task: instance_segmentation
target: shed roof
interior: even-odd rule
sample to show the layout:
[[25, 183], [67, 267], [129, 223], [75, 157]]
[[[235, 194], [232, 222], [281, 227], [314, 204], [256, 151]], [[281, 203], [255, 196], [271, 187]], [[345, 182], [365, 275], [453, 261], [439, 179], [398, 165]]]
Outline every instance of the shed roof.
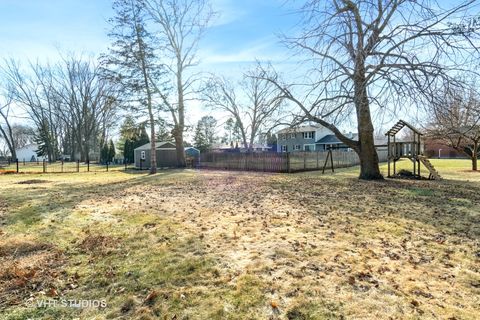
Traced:
[[406, 126], [414, 132], [420, 135], [424, 135], [422, 133], [417, 130], [417, 129], [407, 122], [402, 120], [400, 120], [384, 135], [391, 136], [396, 135], [398, 132]]
[[[169, 142], [164, 142], [166, 141], [160, 142], [162, 141], [157, 141], [155, 145], [156, 150], [161, 149], [168, 149], [175, 148], [175, 146], [173, 143]], [[151, 149], [151, 145], [152, 144], [148, 143], [147, 144], [140, 146], [134, 149], [135, 150], [149, 150]]]

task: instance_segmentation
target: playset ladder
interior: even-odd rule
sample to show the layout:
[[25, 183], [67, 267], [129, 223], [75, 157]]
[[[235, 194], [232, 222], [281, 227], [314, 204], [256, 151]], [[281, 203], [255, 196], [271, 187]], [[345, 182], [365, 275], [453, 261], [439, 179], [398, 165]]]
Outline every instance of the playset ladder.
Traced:
[[430, 174], [429, 178], [431, 178], [435, 180], [442, 180], [442, 178], [432, 164], [425, 156], [419, 156], [421, 155], [417, 156], [417, 157], [422, 164], [429, 170]]

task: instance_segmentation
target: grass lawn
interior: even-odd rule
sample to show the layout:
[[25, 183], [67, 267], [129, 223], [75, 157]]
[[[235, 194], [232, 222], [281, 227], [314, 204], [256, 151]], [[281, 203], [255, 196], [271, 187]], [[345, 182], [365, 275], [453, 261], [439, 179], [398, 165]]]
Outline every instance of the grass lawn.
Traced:
[[[379, 182], [366, 182], [357, 180], [358, 168], [337, 170], [335, 174], [312, 172], [296, 174], [272, 174], [183, 170], [162, 171], [154, 176], [129, 172], [50, 174], [0, 175], [0, 319], [479, 319], [480, 308], [480, 174], [469, 170], [468, 160], [431, 160], [445, 180], [441, 181], [387, 180]], [[66, 307], [60, 303], [70, 299], [80, 302], [104, 299], [106, 306], [91, 305], [83, 308]], [[42, 302], [58, 301], [57, 305], [39, 306]], [[399, 166], [410, 167], [410, 162], [401, 162]]]

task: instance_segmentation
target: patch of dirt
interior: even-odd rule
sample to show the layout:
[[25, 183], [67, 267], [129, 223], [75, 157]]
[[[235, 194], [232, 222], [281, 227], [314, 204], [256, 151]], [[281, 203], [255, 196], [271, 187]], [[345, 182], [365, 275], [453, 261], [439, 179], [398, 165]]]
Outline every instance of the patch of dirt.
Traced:
[[117, 244], [117, 239], [113, 237], [102, 235], [96, 235], [88, 234], [77, 246], [83, 251], [89, 253], [104, 254], [109, 254], [112, 250], [116, 248]]
[[37, 294], [55, 296], [62, 290], [65, 276], [62, 271], [62, 267], [66, 261], [63, 253], [52, 246], [44, 243], [37, 243], [33, 241], [13, 239], [0, 240], [0, 310], [14, 305], [25, 304]]
[[29, 179], [31, 180], [26, 180], [18, 182], [16, 183], [19, 184], [39, 184], [48, 183], [51, 181], [39, 179]]

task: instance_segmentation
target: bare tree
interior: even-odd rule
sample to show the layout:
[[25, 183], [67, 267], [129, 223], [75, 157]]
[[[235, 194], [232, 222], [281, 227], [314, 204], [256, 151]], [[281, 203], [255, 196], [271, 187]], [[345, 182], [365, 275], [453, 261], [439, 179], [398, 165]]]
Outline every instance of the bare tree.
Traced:
[[451, 88], [437, 94], [442, 103], [438, 103], [438, 99], [435, 103], [430, 104], [429, 113], [429, 117], [433, 118], [430, 122], [428, 130], [428, 135], [432, 138], [442, 141], [446, 145], [468, 156], [472, 162], [472, 170], [476, 171], [478, 167], [477, 162], [480, 151], [480, 97], [476, 94], [474, 90], [454, 89]]
[[193, 86], [198, 79], [198, 74], [188, 74], [189, 70], [198, 64], [195, 57], [198, 44], [205, 31], [213, 13], [207, 0], [142, 0], [150, 16], [157, 27], [156, 31], [165, 55], [172, 60], [167, 64], [173, 80], [171, 85], [176, 91], [176, 97], [172, 99], [166, 94], [162, 88], [157, 87], [157, 92], [161, 93], [162, 100], [173, 120], [174, 127], [172, 131], [176, 146], [178, 167], [185, 167], [184, 139], [186, 102], [192, 98]]
[[[310, 0], [301, 8], [304, 15], [302, 32], [296, 37], [284, 37], [289, 47], [307, 55], [307, 60], [311, 68], [303, 80], [295, 83], [283, 81], [277, 73], [271, 72], [264, 80], [274, 83], [285, 99], [291, 100], [300, 110], [304, 119], [318, 123], [330, 129], [344, 143], [350, 147], [360, 156], [360, 179], [382, 179], [379, 168], [378, 158], [374, 144], [374, 128], [371, 111], [380, 112], [387, 110], [395, 112], [406, 106], [414, 108], [429, 98], [433, 88], [439, 83], [452, 81], [451, 74], [455, 71], [466, 67], [476, 50], [471, 39], [450, 28], [447, 23], [470, 10], [475, 1], [471, 0], [449, 9], [441, 9], [433, 0]], [[345, 137], [337, 127], [338, 123], [352, 115], [358, 129], [358, 141]]]
[[149, 118], [151, 151], [150, 160], [150, 173], [154, 175], [157, 171], [156, 150], [155, 113], [157, 109], [154, 105], [155, 91], [164, 87], [156, 82], [163, 77], [163, 66], [158, 62], [159, 54], [153, 47], [155, 40], [151, 33], [147, 31], [145, 6], [142, 0], [117, 0], [113, 3], [116, 15], [112, 20], [114, 26], [110, 36], [113, 41], [109, 54], [102, 59], [106, 68], [106, 74], [109, 79], [122, 83], [124, 89], [130, 96], [133, 103], [132, 109], [137, 112], [146, 109]]
[[253, 144], [262, 132], [268, 132], [278, 124], [283, 100], [279, 98], [279, 93], [275, 85], [262, 79], [267, 74], [258, 65], [257, 67], [245, 73], [244, 77], [238, 84], [234, 84], [226, 79], [219, 77], [214, 77], [208, 81], [205, 87], [202, 91], [203, 100], [212, 108], [226, 112], [234, 119], [239, 130], [244, 148], [250, 151], [252, 150]]
[[72, 159], [78, 158], [88, 162], [91, 151], [98, 153], [100, 145], [99, 137], [109, 126], [114, 125], [117, 100], [116, 95], [118, 91], [112, 83], [99, 77], [99, 65], [90, 60], [71, 56], [54, 65], [46, 64], [29, 64], [29, 68], [22, 70], [17, 62], [12, 60], [8, 61], [4, 68], [12, 98], [26, 113], [30, 121], [35, 125], [37, 133], [36, 141], [49, 147], [41, 149], [46, 151], [50, 161], [56, 160], [61, 152], [65, 154], [70, 154]]
[[0, 130], [1, 136], [6, 144], [10, 153], [12, 159], [16, 159], [16, 150], [17, 146], [16, 146], [14, 137], [14, 133], [11, 122], [11, 112], [12, 98], [10, 94], [3, 92], [2, 97], [3, 98], [0, 104], [0, 115], [1, 119], [0, 126]]
[[74, 57], [70, 57], [63, 60], [62, 64], [58, 66], [58, 68], [53, 89], [56, 98], [60, 103], [59, 111], [66, 126], [73, 129], [71, 131], [71, 136], [74, 142], [72, 149], [80, 153], [81, 160], [90, 161], [90, 154], [92, 149], [99, 150], [108, 140], [107, 132], [115, 122], [116, 110], [118, 106], [118, 88], [111, 81], [104, 79], [100, 76], [101, 69], [98, 63], [89, 60], [85, 61]]

